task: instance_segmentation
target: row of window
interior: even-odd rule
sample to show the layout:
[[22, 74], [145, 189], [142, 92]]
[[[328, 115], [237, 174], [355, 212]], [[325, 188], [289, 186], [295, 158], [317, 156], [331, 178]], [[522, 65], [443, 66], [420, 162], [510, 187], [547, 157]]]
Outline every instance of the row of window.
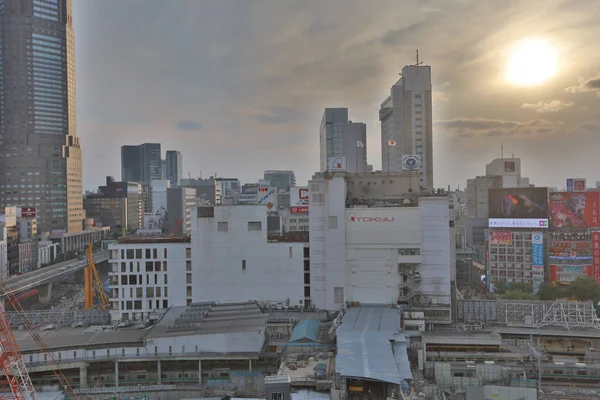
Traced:
[[[252, 222], [248, 222], [248, 231], [261, 231], [262, 229], [262, 222], [260, 221], [255, 221], [257, 222], [250, 221]], [[228, 232], [228, 222], [218, 222], [217, 225], [217, 231], [220, 232]]]

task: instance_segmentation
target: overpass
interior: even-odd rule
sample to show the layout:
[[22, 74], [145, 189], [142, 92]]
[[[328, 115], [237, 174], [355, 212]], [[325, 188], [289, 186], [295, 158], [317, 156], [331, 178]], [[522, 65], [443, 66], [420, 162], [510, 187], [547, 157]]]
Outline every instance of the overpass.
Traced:
[[[42, 286], [44, 290], [40, 290], [40, 298], [47, 296], [49, 297], [52, 283], [59, 281], [72, 274], [87, 267], [88, 263], [86, 259], [80, 258], [66, 261], [20, 275], [16, 276], [11, 276], [2, 282], [3, 293], [0, 295], [0, 299], [4, 299], [7, 294], [18, 295], [34, 288]], [[108, 260], [109, 252], [105, 250], [94, 253], [94, 263], [100, 263]]]

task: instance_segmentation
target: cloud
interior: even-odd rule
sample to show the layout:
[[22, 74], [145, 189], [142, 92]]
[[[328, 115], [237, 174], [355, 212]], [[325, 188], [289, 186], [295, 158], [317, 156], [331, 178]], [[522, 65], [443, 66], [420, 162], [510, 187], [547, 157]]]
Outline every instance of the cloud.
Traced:
[[586, 80], [582, 80], [578, 85], [567, 87], [564, 91], [571, 93], [580, 93], [585, 92], [596, 91], [600, 90], [600, 77], [595, 78]]
[[432, 95], [432, 99], [433, 101], [444, 102], [448, 101], [448, 98], [444, 92], [438, 91], [433, 91]]
[[541, 101], [537, 103], [524, 103], [520, 108], [527, 109], [532, 109], [538, 112], [538, 113], [542, 113], [557, 112], [565, 108], [571, 107], [575, 103], [559, 100], [552, 100], [550, 101]]
[[459, 119], [436, 121], [434, 124], [438, 130], [446, 131], [454, 134], [458, 137], [466, 138], [471, 137], [490, 137], [519, 136], [548, 133], [552, 131], [549, 121], [541, 120], [534, 120], [522, 122], [505, 120], [498, 120], [479, 118], [472, 119], [464, 118], [457, 118]]
[[202, 129], [202, 124], [199, 122], [193, 120], [189, 120], [185, 119], [177, 122], [176, 127], [179, 130], [194, 131], [198, 131]]
[[260, 122], [268, 124], [281, 124], [293, 122], [297, 119], [298, 115], [297, 111], [288, 108], [282, 107], [272, 107], [265, 113], [257, 115], [256, 119]]

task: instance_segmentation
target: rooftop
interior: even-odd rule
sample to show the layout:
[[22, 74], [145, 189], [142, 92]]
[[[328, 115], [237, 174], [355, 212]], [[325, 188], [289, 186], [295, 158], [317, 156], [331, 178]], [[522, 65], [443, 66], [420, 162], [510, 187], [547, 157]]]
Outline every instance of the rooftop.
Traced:
[[121, 237], [117, 239], [117, 244], [137, 244], [160, 243], [190, 243], [191, 241], [190, 236], [172, 236], [169, 234], [149, 234], [145, 235], [130, 235]]
[[435, 330], [437, 331], [422, 332], [421, 334], [422, 342], [428, 344], [436, 344], [459, 345], [467, 344], [476, 345], [482, 345], [501, 346], [501, 338], [498, 333], [484, 332], [479, 333], [473, 332], [458, 332], [455, 330], [447, 329]]
[[378, 332], [397, 333], [400, 329], [400, 310], [394, 308], [378, 306], [363, 306], [348, 308], [343, 318], [342, 323], [337, 329], [337, 333], [356, 332]]
[[303, 320], [297, 323], [292, 332], [289, 342], [318, 342], [320, 322], [312, 319], [306, 319], [308, 320]]

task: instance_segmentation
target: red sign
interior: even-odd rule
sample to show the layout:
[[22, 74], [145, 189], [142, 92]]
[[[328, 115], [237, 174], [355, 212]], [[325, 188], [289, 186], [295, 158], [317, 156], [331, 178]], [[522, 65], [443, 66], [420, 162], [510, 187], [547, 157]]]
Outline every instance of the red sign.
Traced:
[[600, 201], [599, 192], [559, 192], [555, 193], [551, 193], [549, 197], [550, 223], [550, 228], [562, 228], [566, 227], [573, 228], [579, 228], [600, 227]]
[[579, 276], [584, 276], [592, 278], [594, 269], [591, 265], [550, 265], [550, 280], [553, 282], [569, 283], [575, 280]]
[[309, 207], [307, 206], [293, 206], [295, 207], [290, 207], [290, 213], [293, 214], [308, 214], [309, 210]]
[[21, 210], [21, 217], [26, 218], [35, 218], [36, 216], [36, 208], [34, 207], [22, 207]]
[[585, 192], [586, 188], [586, 180], [584, 179], [574, 179], [573, 182], [573, 188], [575, 192]]
[[308, 201], [309, 199], [309, 189], [307, 188], [299, 188], [298, 191], [299, 200], [304, 201]]
[[490, 234], [489, 242], [493, 245], [511, 245], [512, 241], [512, 239], [511, 232], [501, 231], [491, 231]]
[[594, 277], [597, 283], [600, 283], [600, 232], [596, 231], [592, 233], [592, 250], [594, 274]]

